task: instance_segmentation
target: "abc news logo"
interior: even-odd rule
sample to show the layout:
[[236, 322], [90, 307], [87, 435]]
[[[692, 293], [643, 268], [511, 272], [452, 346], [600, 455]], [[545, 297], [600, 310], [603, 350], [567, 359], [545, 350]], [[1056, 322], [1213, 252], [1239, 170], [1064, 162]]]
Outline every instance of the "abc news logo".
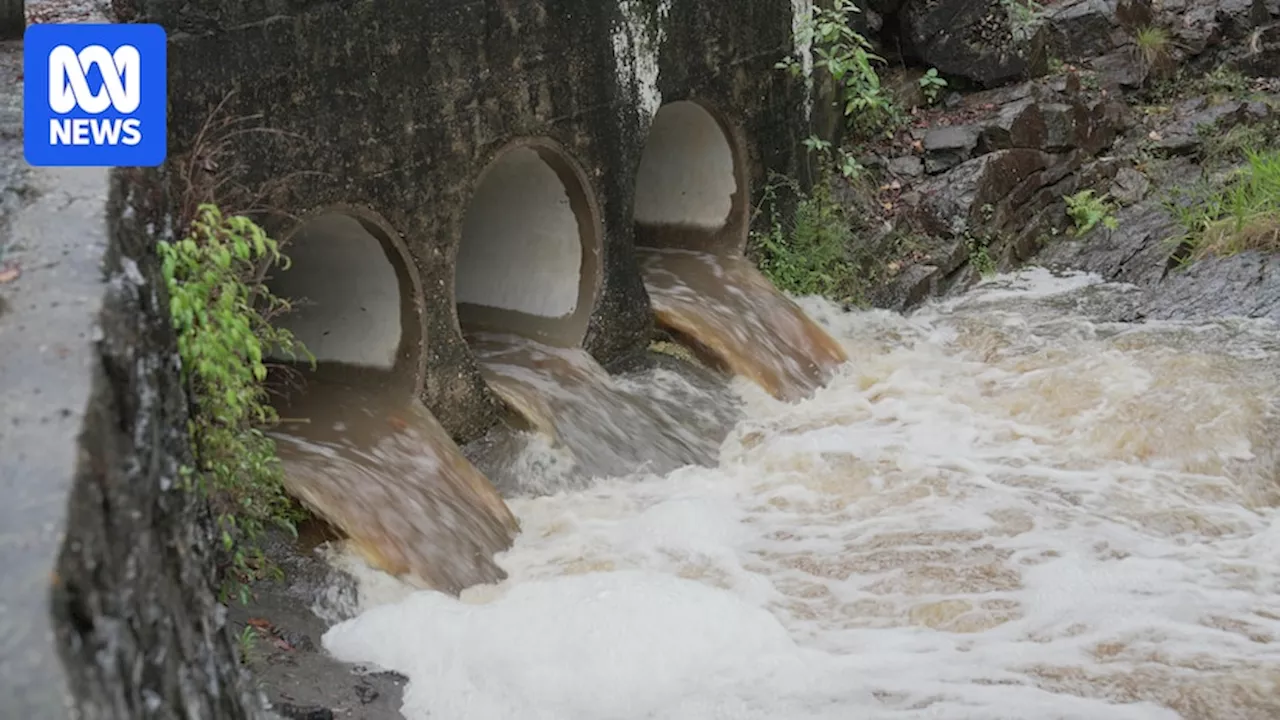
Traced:
[[28, 163], [39, 166], [154, 166], [163, 163], [167, 150], [167, 57], [167, 39], [162, 27], [150, 24], [40, 24], [28, 26], [24, 38], [24, 150]]
[[[124, 116], [135, 112], [141, 104], [140, 55], [136, 47], [123, 44], [112, 53], [100, 45], [91, 45], [77, 52], [67, 45], [59, 45], [49, 53], [49, 107], [55, 113], [65, 115], [78, 109], [95, 116], [111, 108]], [[136, 118], [121, 118], [80, 117], [50, 119], [50, 145], [136, 145], [142, 140], [141, 121]], [[97, 67], [102, 77], [101, 89], [95, 93], [90, 88], [86, 70]]]

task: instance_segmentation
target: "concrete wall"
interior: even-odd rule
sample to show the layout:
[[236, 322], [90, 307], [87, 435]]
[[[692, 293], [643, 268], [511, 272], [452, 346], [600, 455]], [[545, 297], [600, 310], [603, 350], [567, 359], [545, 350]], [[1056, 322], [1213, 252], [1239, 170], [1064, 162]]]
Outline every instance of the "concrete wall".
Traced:
[[[139, 20], [159, 21], [170, 30], [171, 158], [181, 164], [210, 113], [229, 94], [222, 117], [259, 116], [249, 124], [279, 131], [241, 134], [216, 171], [254, 189], [276, 182], [264, 200], [282, 213], [268, 224], [277, 236], [290, 231], [293, 221], [340, 205], [376, 215], [403, 248], [422, 294], [409, 304], [421, 310], [421, 363], [401, 358], [403, 367], [418, 369], [423, 398], [455, 437], [467, 440], [494, 420], [493, 404], [460, 331], [461, 324], [524, 322], [542, 336], [582, 345], [608, 366], [639, 347], [648, 339], [652, 318], [633, 257], [636, 183], [652, 117], [667, 103], [696, 100], [708, 113], [686, 102], [671, 112], [674, 125], [687, 125], [709, 166], [695, 178], [683, 175], [691, 166], [651, 156], [647, 173], [706, 184], [685, 198], [676, 217], [707, 225], [708, 214], [725, 212], [725, 143], [710, 143], [710, 117], [725, 131], [737, 162], [731, 228], [716, 237], [741, 245], [751, 190], [760, 187], [768, 170], [795, 173], [801, 165], [799, 141], [809, 134], [805, 85], [773, 67], [791, 47], [796, 4], [774, 0], [412, 0], [259, 3], [248, 0], [144, 0]], [[672, 202], [651, 184], [639, 200], [642, 219]], [[685, 154], [691, 141], [667, 130], [657, 141], [658, 148]], [[531, 145], [556, 173], [562, 187], [533, 171]], [[566, 199], [578, 223], [576, 239], [571, 234]], [[506, 187], [481, 187], [486, 177]], [[474, 196], [483, 208], [467, 214]]]
[[[646, 343], [652, 318], [633, 254], [637, 227], [685, 227], [740, 246], [748, 197], [769, 171], [796, 172], [808, 116], [805, 86], [773, 68], [791, 48], [795, 3], [776, 0], [271, 0], [139, 0], [133, 20], [161, 22], [170, 32], [171, 161], [162, 169], [116, 171], [108, 197], [107, 173], [95, 169], [41, 170], [13, 225], [25, 244], [23, 278], [7, 286], [23, 303], [0, 303], [0, 384], [7, 425], [0, 437], [0, 478], [8, 489], [7, 542], [0, 545], [10, 575], [1, 595], [0, 716], [27, 718], [259, 717], [262, 705], [235, 663], [223, 613], [212, 596], [212, 525], [208, 509], [180, 483], [178, 467], [190, 463], [183, 390], [153, 244], [180, 232], [179, 221], [200, 200], [224, 201], [227, 213], [272, 208], [260, 216], [298, 264], [270, 280], [274, 288], [312, 301], [288, 322], [324, 361], [403, 372], [456, 438], [469, 439], [494, 420], [493, 405], [463, 337], [462, 324], [529, 327], [556, 342], [582, 345], [608, 365]], [[7, 166], [19, 169], [16, 144], [0, 142]], [[647, 159], [641, 163], [651, 122], [665, 104]], [[639, 174], [648, 183], [635, 205]]]
[[145, 185], [98, 168], [31, 169], [7, 187], [26, 190], [7, 231], [23, 243], [14, 253], [25, 269], [0, 298], [0, 482], [6, 501], [0, 513], [0, 564], [6, 571], [0, 589], [0, 718], [30, 720], [135, 720], [145, 718], [263, 718], [262, 702], [234, 655], [225, 612], [214, 598], [215, 527], [208, 507], [180, 481], [179, 467], [193, 465], [186, 432], [187, 398], [180, 376], [174, 335], [168, 321], [167, 295], [152, 246], [166, 231], [164, 197], [136, 192]]

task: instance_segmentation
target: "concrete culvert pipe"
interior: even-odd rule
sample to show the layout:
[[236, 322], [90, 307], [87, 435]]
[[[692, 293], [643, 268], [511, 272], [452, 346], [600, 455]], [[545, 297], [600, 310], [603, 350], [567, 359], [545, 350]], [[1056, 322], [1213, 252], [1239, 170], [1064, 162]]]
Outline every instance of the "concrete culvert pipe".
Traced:
[[294, 309], [280, 318], [280, 326], [290, 331], [315, 356], [318, 365], [418, 374], [417, 357], [421, 339], [421, 324], [416, 296], [420, 294], [404, 252], [377, 221], [331, 210], [310, 218], [288, 237], [282, 250], [292, 261], [287, 269], [277, 268], [266, 284], [275, 295], [292, 301]]
[[653, 119], [636, 176], [634, 211], [637, 245], [680, 247], [688, 249], [740, 251], [745, 245], [748, 217], [747, 183], [736, 142], [724, 123], [698, 102], [678, 101], [662, 106]]
[[456, 261], [455, 291], [459, 320], [464, 331], [509, 332], [566, 347], [581, 345], [600, 283], [600, 243], [602, 234], [596, 205], [581, 169], [556, 146], [546, 141], [526, 141], [502, 152], [482, 173], [466, 212]]

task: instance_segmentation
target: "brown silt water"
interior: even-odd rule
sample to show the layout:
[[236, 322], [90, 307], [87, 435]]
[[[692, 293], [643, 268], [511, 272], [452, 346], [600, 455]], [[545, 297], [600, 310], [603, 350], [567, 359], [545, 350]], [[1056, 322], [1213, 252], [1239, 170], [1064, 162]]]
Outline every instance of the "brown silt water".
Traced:
[[776, 289], [746, 257], [676, 249], [641, 248], [640, 255], [643, 278], [659, 324], [693, 347], [705, 360], [731, 372], [753, 380], [778, 400], [793, 401], [807, 397], [829, 380], [834, 369], [849, 359], [843, 348], [792, 301]]
[[694, 386], [683, 375], [659, 369], [631, 377], [611, 375], [583, 349], [551, 346], [511, 334], [475, 333], [468, 337], [489, 387], [532, 427], [571, 452], [580, 472], [593, 477], [625, 475], [637, 472], [667, 472], [685, 465], [713, 465], [721, 442], [736, 414], [722, 399]]
[[510, 547], [519, 528], [516, 520], [492, 485], [463, 455], [438, 421], [407, 390], [311, 380], [304, 388], [277, 403], [283, 421], [274, 434], [284, 466], [287, 490], [345, 535], [370, 565], [413, 584], [455, 594], [468, 586], [502, 580], [506, 574], [494, 563], [493, 555]]

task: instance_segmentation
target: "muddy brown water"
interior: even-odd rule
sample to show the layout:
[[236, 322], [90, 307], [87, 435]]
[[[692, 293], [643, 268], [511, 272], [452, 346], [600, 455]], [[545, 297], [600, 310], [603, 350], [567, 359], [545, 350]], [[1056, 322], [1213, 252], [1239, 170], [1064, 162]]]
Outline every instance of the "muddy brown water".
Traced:
[[302, 388], [281, 399], [277, 406], [283, 421], [274, 434], [284, 466], [288, 491], [351, 539], [372, 566], [435, 589], [455, 593], [468, 586], [504, 578], [492, 555], [509, 547], [518, 530], [515, 519], [491, 484], [462, 454], [442, 426], [420, 402], [396, 385], [348, 384], [311, 378]]
[[642, 248], [639, 253], [644, 281], [659, 323], [696, 349], [703, 358], [731, 372], [752, 379], [777, 399], [792, 401], [802, 399], [829, 380], [834, 369], [849, 359], [844, 349], [791, 300], [774, 288], [750, 260], [738, 255], [721, 255], [689, 250]]
[[[518, 525], [493, 483], [462, 452], [431, 413], [403, 387], [393, 382], [372, 382], [367, 374], [338, 380], [331, 374], [307, 377], [276, 404], [283, 421], [275, 431], [289, 491], [349, 539], [371, 566], [419, 585], [455, 594], [470, 585], [499, 581], [505, 576], [493, 556], [511, 546]], [[733, 402], [695, 382], [691, 373], [665, 368], [614, 376], [582, 349], [557, 347], [514, 334], [471, 332], [467, 337], [489, 386], [532, 433], [563, 453], [575, 479], [666, 473], [686, 465], [714, 466], [723, 439], [738, 416]], [[645, 274], [659, 319], [716, 366], [752, 379], [777, 398], [794, 399], [811, 394], [846, 357], [840, 346], [743, 258], [656, 250], [643, 253]], [[524, 456], [519, 445], [499, 472], [509, 476], [528, 471], [511, 465]], [[527, 488], [534, 483], [518, 477], [506, 487]]]

